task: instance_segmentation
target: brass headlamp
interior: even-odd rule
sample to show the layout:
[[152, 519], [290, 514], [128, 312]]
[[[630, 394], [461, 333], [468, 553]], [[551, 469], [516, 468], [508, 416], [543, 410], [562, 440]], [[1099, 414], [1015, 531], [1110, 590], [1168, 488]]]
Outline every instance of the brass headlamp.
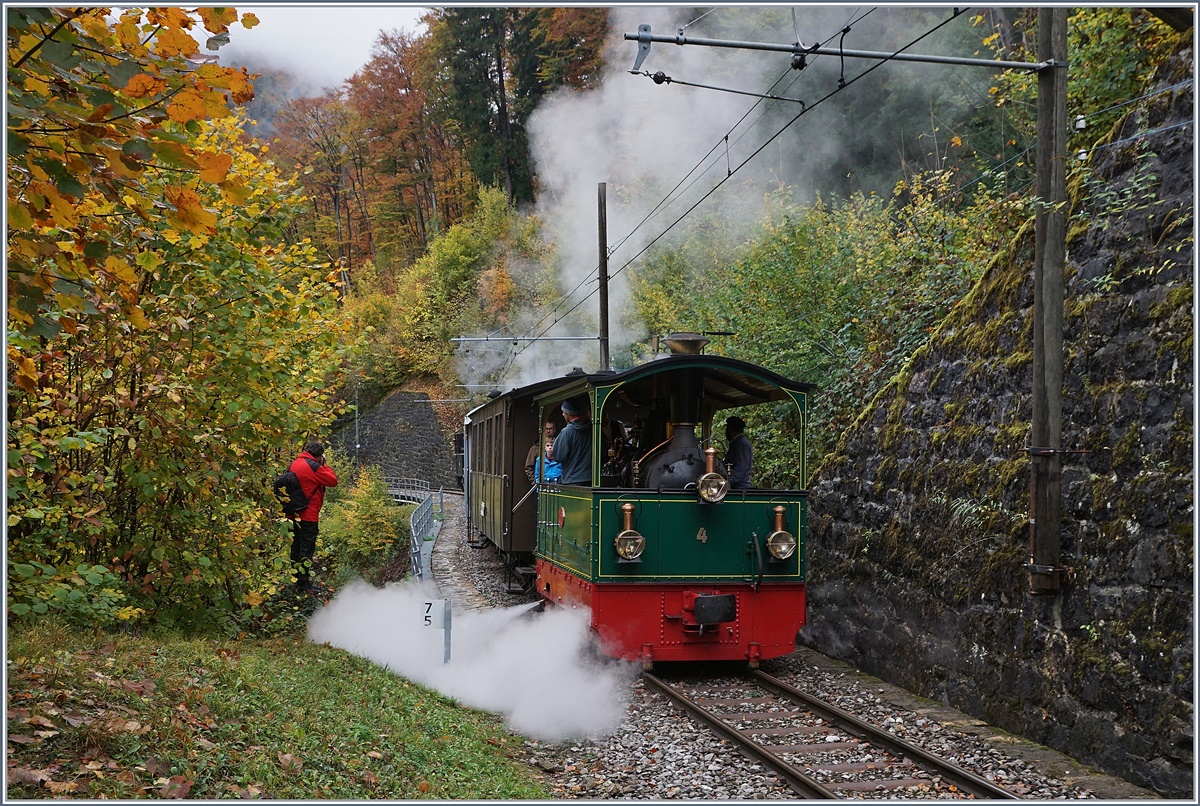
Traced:
[[723, 476], [714, 470], [716, 450], [710, 446], [705, 451], [706, 472], [696, 481], [696, 489], [701, 498], [708, 503], [719, 503], [726, 495], [729, 488], [729, 483]]
[[766, 544], [768, 552], [775, 558], [779, 560], [785, 560], [792, 556], [796, 549], [796, 540], [794, 536], [785, 530], [783, 521], [785, 509], [782, 505], [776, 505], [773, 509], [775, 517], [774, 531], [767, 537]]
[[621, 560], [628, 562], [638, 561], [644, 551], [646, 543], [645, 537], [632, 528], [632, 519], [634, 508], [634, 504], [626, 502], [621, 507], [624, 520], [623, 529], [616, 537], [614, 541], [614, 547]]

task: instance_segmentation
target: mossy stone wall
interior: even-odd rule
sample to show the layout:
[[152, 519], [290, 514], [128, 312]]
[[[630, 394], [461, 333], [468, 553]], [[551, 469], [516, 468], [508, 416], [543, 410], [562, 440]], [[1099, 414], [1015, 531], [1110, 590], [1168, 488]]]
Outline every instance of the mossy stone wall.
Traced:
[[[1072, 570], [1059, 595], [1031, 597], [1025, 565], [1030, 558], [1030, 436], [1032, 356], [1032, 226], [992, 265], [984, 278], [823, 461], [810, 484], [809, 625], [800, 633], [803, 643], [881, 677], [1171, 797], [1194, 797], [1193, 767], [1193, 262], [1193, 136], [1192, 121], [1193, 90], [1191, 83], [1138, 105], [1089, 158], [1105, 193], [1073, 183], [1064, 333], [1063, 448], [1077, 451], [1062, 460], [1062, 563]], [[1166, 69], [1159, 86], [1169, 87], [1193, 76], [1190, 50]], [[1153, 204], [1141, 199], [1148, 182], [1155, 192]]]

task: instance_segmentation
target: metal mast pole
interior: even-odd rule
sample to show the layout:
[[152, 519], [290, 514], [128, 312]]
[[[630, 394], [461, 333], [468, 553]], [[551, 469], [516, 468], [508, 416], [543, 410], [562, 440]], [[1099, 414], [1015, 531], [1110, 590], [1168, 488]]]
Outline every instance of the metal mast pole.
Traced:
[[608, 278], [608, 259], [606, 209], [606, 183], [598, 183], [598, 225], [599, 247], [599, 316], [600, 370], [610, 370], [609, 333]]
[[1056, 594], [1061, 587], [1061, 493], [1064, 271], [1067, 206], [1065, 175], [1066, 163], [1067, 8], [1041, 8], [1038, 17], [1039, 58], [1054, 64], [1054, 68], [1038, 73], [1037, 165], [1037, 207], [1035, 221], [1034, 295], [1033, 418], [1031, 432], [1031, 507], [1029, 579], [1031, 594]]

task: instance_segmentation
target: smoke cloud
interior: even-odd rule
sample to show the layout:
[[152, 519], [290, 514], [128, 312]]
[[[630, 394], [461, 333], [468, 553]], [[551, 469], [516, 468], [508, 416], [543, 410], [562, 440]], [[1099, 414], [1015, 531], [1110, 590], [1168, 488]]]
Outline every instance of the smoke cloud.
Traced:
[[407, 581], [379, 589], [355, 580], [309, 620], [308, 637], [313, 642], [329, 644], [365, 658], [408, 679], [434, 689], [464, 705], [502, 715], [511, 730], [544, 741], [606, 736], [620, 725], [627, 710], [628, 683], [636, 674], [635, 665], [598, 658], [589, 652], [587, 613], [559, 609], [532, 616], [530, 605], [479, 612], [452, 612], [450, 663], [444, 663], [444, 630], [423, 626], [423, 602], [441, 598], [433, 584]]

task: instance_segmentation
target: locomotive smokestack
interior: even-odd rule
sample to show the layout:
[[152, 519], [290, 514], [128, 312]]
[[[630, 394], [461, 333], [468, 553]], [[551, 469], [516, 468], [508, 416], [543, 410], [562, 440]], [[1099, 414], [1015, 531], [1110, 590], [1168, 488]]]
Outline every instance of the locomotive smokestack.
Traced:
[[680, 332], [667, 335], [664, 340], [673, 355], [696, 355], [701, 354], [704, 347], [711, 341], [701, 334], [690, 332]]

